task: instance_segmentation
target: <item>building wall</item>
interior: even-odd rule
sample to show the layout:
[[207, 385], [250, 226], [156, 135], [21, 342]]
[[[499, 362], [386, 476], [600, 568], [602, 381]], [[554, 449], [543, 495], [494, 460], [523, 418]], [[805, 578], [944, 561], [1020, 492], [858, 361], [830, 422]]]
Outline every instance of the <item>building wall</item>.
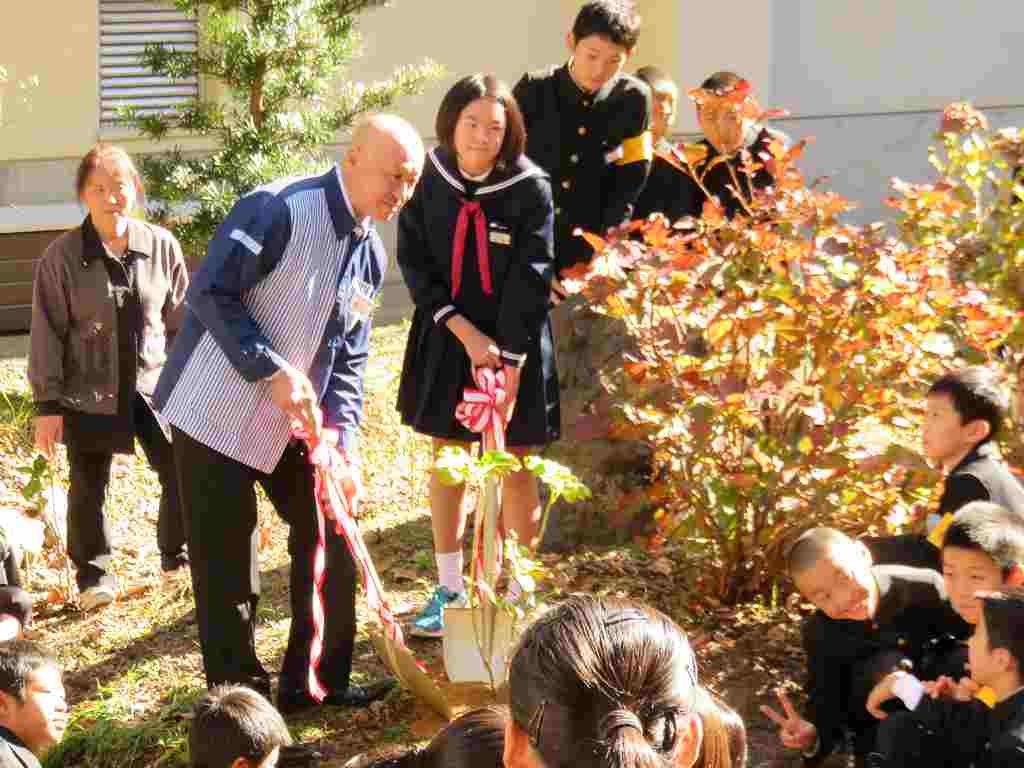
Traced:
[[[932, 0], [863, 0], [857, 3], [828, 3], [817, 0], [760, 0], [735, 6], [691, 0], [637, 0], [645, 24], [633, 66], [655, 64], [676, 75], [684, 92], [716, 69], [735, 69], [753, 82], [765, 107], [787, 107], [793, 114], [778, 126], [795, 138], [812, 135], [818, 139], [801, 164], [810, 177], [828, 176], [833, 189], [862, 203], [857, 221], [883, 219], [889, 214], [882, 203], [891, 175], [918, 180], [931, 174], [926, 155], [943, 104], [966, 98], [985, 108], [995, 125], [1024, 124], [1024, 97], [1011, 56], [1024, 24], [1024, 4], [1017, 0], [955, 1], [939, 5]], [[0, 232], [18, 227], [18, 206], [47, 205], [45, 210], [72, 223], [77, 215], [71, 185], [76, 159], [99, 137], [119, 141], [135, 152], [153, 148], [123, 131], [100, 133], [98, 101], [98, 14], [96, 0], [59, 0], [59, 15], [51, 3], [13, 3], [0, 27], [0, 64], [7, 67], [12, 82], [0, 90]], [[566, 60], [565, 38], [580, 0], [467, 1], [463, 0], [398, 0], [391, 6], [366, 13], [361, 20], [364, 54], [346, 76], [367, 82], [387, 76], [395, 66], [431, 57], [448, 67], [448, 76], [419, 98], [407, 101], [400, 108], [431, 142], [435, 111], [443, 93], [457, 77], [473, 71], [490, 70], [512, 83], [526, 70]], [[407, 313], [407, 299], [397, 268], [390, 271], [382, 318]], [[680, 137], [697, 131], [693, 109], [684, 97], [676, 127]], [[15, 82], [32, 75], [40, 80], [22, 105]], [[189, 149], [201, 149], [202, 143], [178, 137], [174, 140]], [[343, 151], [344, 136], [328, 151], [334, 157]], [[393, 225], [381, 229], [393, 243]]]
[[811, 0], [777, 0], [771, 4], [769, 69], [754, 80], [769, 105], [788, 108], [793, 115], [778, 126], [794, 137], [814, 136], [816, 140], [801, 165], [809, 177], [828, 176], [831, 188], [862, 205], [853, 218], [860, 223], [893, 218], [883, 202], [892, 177], [921, 181], [935, 174], [928, 162], [928, 147], [935, 144], [942, 107], [953, 101], [968, 100], [985, 111], [994, 126], [1024, 125], [1024, 90], [1020, 86], [1019, 68], [1012, 63], [1024, 24], [1024, 4], [1016, 0], [987, 0], [983, 3], [955, 2], [938, 4], [927, 0], [863, 0], [857, 3], [824, 3]]

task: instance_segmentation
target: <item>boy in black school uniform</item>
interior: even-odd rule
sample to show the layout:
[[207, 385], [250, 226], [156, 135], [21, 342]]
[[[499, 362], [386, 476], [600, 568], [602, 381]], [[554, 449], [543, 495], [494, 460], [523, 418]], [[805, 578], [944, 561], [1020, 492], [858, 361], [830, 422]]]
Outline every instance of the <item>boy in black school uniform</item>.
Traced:
[[[774, 178], [763, 167], [750, 176], [741, 171], [742, 162], [740, 149], [748, 150], [753, 162], [763, 164], [759, 157], [762, 152], [767, 152], [772, 141], [780, 141], [784, 146], [790, 143], [788, 137], [776, 130], [766, 127], [761, 120], [761, 109], [752, 95], [748, 81], [731, 71], [720, 71], [711, 75], [689, 94], [696, 102], [697, 119], [706, 137], [699, 143], [705, 148], [705, 159], [695, 166], [695, 172], [703, 175], [702, 182], [710, 194], [718, 197], [727, 217], [731, 218], [741, 210], [741, 202], [728, 187], [735, 187], [733, 172], [745, 198], [749, 200], [753, 189], [762, 189], [772, 184]], [[702, 209], [706, 196], [698, 187], [697, 210]], [[716, 157], [723, 154], [732, 155], [728, 160], [711, 166]], [[739, 99], [734, 92], [738, 89], [747, 94]]]
[[[992, 502], [971, 502], [959, 510], [945, 531], [941, 552], [945, 587], [955, 611], [976, 628], [966, 653], [971, 677], [944, 677], [924, 683], [920, 678], [901, 670], [884, 678], [868, 696], [867, 710], [880, 720], [873, 764], [877, 766], [947, 765], [952, 766], [985, 765], [986, 742], [990, 741], [993, 722], [1005, 719], [991, 708], [1006, 697], [1006, 686], [992, 685], [985, 667], [978, 664], [976, 654], [985, 647], [978, 644], [985, 634], [986, 604], [979, 594], [1019, 588], [1024, 582], [1024, 520]], [[880, 710], [881, 704], [894, 698], [901, 699], [909, 711], [888, 715]], [[1023, 709], [1019, 704], [999, 707], [1000, 712]], [[1016, 631], [1024, 638], [1024, 624], [1018, 624]]]
[[[583, 239], [572, 234], [578, 228], [601, 235], [633, 219], [634, 205], [647, 178], [652, 157], [650, 122], [650, 91], [643, 82], [621, 71], [638, 44], [640, 20], [631, 3], [626, 0], [601, 0], [583, 5], [566, 40], [571, 56], [568, 63], [525, 74], [513, 90], [526, 124], [528, 157], [550, 174], [554, 196], [556, 274], [571, 265], [592, 260], [594, 250]], [[556, 302], [566, 294], [557, 279], [552, 283]]]
[[1024, 489], [1000, 457], [994, 441], [1000, 430], [1008, 405], [1008, 397], [993, 371], [983, 366], [973, 366], [944, 375], [931, 386], [927, 398], [923, 430], [923, 449], [929, 459], [940, 465], [946, 476], [937, 512], [929, 515], [926, 534], [915, 534], [865, 539], [876, 563], [894, 563], [942, 570], [939, 555], [942, 535], [957, 511], [970, 501], [993, 501], [1024, 519]]
[[808, 765], [817, 765], [844, 744], [847, 729], [854, 733], [854, 753], [861, 758], [873, 749], [877, 722], [866, 710], [867, 696], [877, 682], [896, 669], [909, 667], [926, 676], [944, 667], [946, 653], [968, 634], [968, 625], [950, 608], [940, 575], [935, 571], [897, 566], [873, 566], [865, 546], [834, 529], [816, 528], [806, 532], [793, 544], [788, 557], [788, 572], [802, 595], [818, 608], [802, 625], [803, 646], [807, 657], [807, 718], [800, 717], [781, 691], [779, 695], [784, 714], [764, 706], [761, 711], [780, 726], [780, 738], [785, 746], [802, 751]]
[[[562, 303], [568, 296], [561, 280], [567, 268], [592, 261], [594, 250], [583, 238], [572, 234], [578, 229], [601, 235], [633, 219], [635, 202], [648, 176], [652, 155], [650, 132], [650, 91], [644, 83], [622, 71], [637, 45], [641, 20], [630, 0], [600, 0], [583, 4], [566, 39], [571, 56], [565, 64], [525, 74], [513, 89], [527, 132], [526, 155], [550, 176], [554, 207], [554, 272], [549, 299], [556, 308], [551, 314], [562, 406], [562, 435], [567, 438], [557, 450], [573, 450], [571, 437], [575, 421], [599, 395], [593, 382], [599, 380], [598, 371], [627, 339], [620, 320], [592, 312], [581, 295]], [[555, 505], [538, 550], [557, 551], [566, 545]], [[573, 462], [569, 456], [557, 454], [562, 461]]]
[[638, 70], [635, 75], [651, 88], [653, 109], [651, 127], [654, 155], [649, 175], [635, 206], [634, 219], [647, 219], [652, 213], [663, 213], [671, 224], [686, 216], [698, 216], [705, 197], [688, 174], [679, 168], [679, 161], [670, 160], [674, 150], [668, 137], [677, 111], [679, 94], [677, 84], [664, 72], [656, 67], [648, 66]]
[[1008, 768], [1024, 765], [1024, 589], [1013, 588], [1000, 592], [983, 592], [978, 594], [983, 606], [981, 618], [969, 642], [971, 681], [992, 691], [992, 704], [973, 701], [944, 706], [927, 696], [914, 712], [917, 728], [910, 731], [903, 729], [879, 741], [879, 750], [868, 763], [873, 768], [901, 768], [915, 766], [941, 767]]

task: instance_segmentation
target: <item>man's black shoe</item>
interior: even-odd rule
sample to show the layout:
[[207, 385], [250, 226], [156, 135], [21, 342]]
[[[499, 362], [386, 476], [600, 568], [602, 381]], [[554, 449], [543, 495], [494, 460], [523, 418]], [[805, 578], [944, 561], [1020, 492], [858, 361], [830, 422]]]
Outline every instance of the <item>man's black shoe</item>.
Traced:
[[[330, 690], [321, 704], [331, 706], [366, 707], [385, 696], [397, 685], [397, 681], [392, 678], [388, 678], [366, 686], [352, 685], [343, 690]], [[277, 701], [277, 708], [284, 715], [294, 714], [313, 707], [317, 706], [317, 702], [313, 699], [305, 689], [279, 690]]]
[[187, 553], [182, 552], [171, 554], [161, 552], [161, 568], [164, 574], [171, 574], [179, 571], [183, 568], [189, 566], [189, 559]]

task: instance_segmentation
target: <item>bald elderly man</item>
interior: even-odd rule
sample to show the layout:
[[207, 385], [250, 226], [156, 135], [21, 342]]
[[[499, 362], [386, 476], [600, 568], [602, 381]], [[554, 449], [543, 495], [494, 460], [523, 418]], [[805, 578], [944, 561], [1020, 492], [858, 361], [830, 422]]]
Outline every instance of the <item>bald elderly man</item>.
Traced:
[[[157, 409], [171, 425], [173, 449], [187, 531], [200, 640], [207, 684], [240, 683], [270, 695], [270, 678], [254, 651], [254, 627], [259, 591], [255, 484], [259, 484], [289, 528], [291, 626], [278, 689], [278, 707], [286, 714], [314, 705], [306, 686], [313, 630], [312, 602], [314, 555], [318, 531], [313, 474], [304, 442], [292, 437], [296, 425], [315, 435], [322, 426], [338, 432], [344, 482], [359, 488], [358, 431], [363, 409], [362, 380], [367, 361], [372, 306], [382, 287], [387, 257], [373, 222], [391, 220], [409, 199], [422, 171], [425, 150], [415, 130], [401, 117], [378, 115], [362, 121], [340, 163], [321, 176], [283, 180], [259, 188], [238, 201], [216, 233], [186, 297], [188, 312], [153, 396]], [[393, 680], [365, 687], [349, 685], [356, 620], [355, 610], [356, 570], [342, 537], [330, 535], [327, 542], [324, 596], [327, 612], [319, 674], [328, 691], [325, 704], [364, 706], [388, 692]]]

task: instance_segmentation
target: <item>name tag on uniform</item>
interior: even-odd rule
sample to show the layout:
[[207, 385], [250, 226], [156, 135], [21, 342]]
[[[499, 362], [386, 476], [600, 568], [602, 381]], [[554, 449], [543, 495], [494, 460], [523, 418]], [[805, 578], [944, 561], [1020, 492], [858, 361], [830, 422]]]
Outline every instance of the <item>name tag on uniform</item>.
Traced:
[[350, 312], [354, 315], [357, 321], [366, 321], [369, 317], [373, 308], [373, 302], [372, 298], [373, 294], [372, 286], [368, 283], [357, 278], [353, 280], [353, 290], [350, 305]]
[[512, 237], [511, 230], [507, 227], [497, 222], [489, 222], [489, 242], [499, 245], [510, 246], [512, 243]]

